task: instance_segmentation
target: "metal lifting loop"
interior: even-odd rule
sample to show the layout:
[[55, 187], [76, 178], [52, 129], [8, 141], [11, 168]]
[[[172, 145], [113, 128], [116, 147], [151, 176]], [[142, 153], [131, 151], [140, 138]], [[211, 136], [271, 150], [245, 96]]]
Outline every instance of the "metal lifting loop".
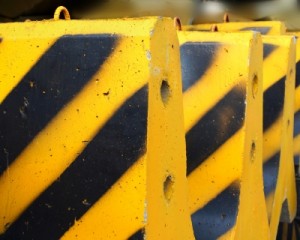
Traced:
[[60, 18], [61, 13], [63, 13], [65, 21], [66, 20], [70, 20], [71, 18], [69, 12], [66, 7], [62, 6], [60, 6], [55, 10], [54, 17], [53, 16], [54, 20], [59, 20]]
[[183, 30], [182, 29], [181, 21], [180, 21], [179, 17], [175, 17], [174, 20], [174, 24], [175, 28], [179, 31]]
[[223, 20], [224, 23], [230, 22], [229, 15], [228, 13], [224, 13]]
[[215, 24], [212, 25], [210, 30], [212, 31], [210, 32], [218, 32], [218, 26]]

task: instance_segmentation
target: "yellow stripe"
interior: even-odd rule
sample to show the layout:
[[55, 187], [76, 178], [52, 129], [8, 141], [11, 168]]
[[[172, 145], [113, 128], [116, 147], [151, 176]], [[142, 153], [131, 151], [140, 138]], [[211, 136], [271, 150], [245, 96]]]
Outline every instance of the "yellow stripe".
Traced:
[[[136, 231], [144, 227], [147, 221], [148, 220], [143, 218], [146, 208], [144, 200], [146, 199], [146, 157], [144, 155], [125, 173], [100, 200], [89, 209], [87, 213], [70, 228], [61, 239], [101, 239], [105, 240], [109, 239], [120, 240], [126, 239], [132, 235]], [[99, 235], [99, 229], [101, 230]]]
[[[114, 28], [114, 34], [119, 34], [129, 36], [142, 36], [150, 32], [158, 18], [151, 17], [153, 18], [133, 19], [121, 21], [117, 19], [111, 20], [97, 20], [81, 21], [77, 20], [67, 21], [51, 21], [29, 22], [2, 24], [0, 26], [0, 36], [3, 40], [0, 46], [0, 64], [1, 68], [0, 75], [0, 104], [1, 104], [10, 91], [17, 85], [22, 78], [38, 60], [49, 47], [54, 43], [57, 38], [67, 34], [92, 34], [111, 33]], [[139, 22], [143, 22], [143, 24], [138, 24]], [[12, 62], [15, 64], [10, 64]]]
[[[161, 24], [155, 28], [155, 32], [151, 37], [151, 49], [152, 59], [149, 63], [149, 71], [147, 77], [149, 89], [148, 106], [147, 141], [147, 154], [139, 159], [119, 180], [78, 222], [62, 237], [66, 239], [72, 239], [77, 237], [83, 239], [125, 239], [141, 227], [145, 226], [147, 238], [152, 239], [193, 239], [192, 227], [188, 210], [186, 189], [184, 138], [182, 109], [178, 108], [182, 102], [179, 68], [179, 54], [177, 42], [173, 42], [172, 36], [175, 40], [175, 34], [172, 30], [173, 22], [169, 21], [166, 25]], [[164, 181], [168, 173], [174, 177], [174, 181], [172, 199], [167, 204], [164, 194]], [[168, 79], [172, 95], [166, 105], [162, 103], [160, 95], [161, 79]], [[124, 75], [131, 82], [136, 80]], [[132, 55], [140, 61], [136, 54], [132, 53]], [[144, 66], [140, 62], [137, 66]], [[134, 47], [136, 42], [131, 42]]]
[[4, 38], [0, 46], [0, 64], [1, 68], [0, 75], [0, 105], [6, 97], [11, 91], [20, 81], [24, 76], [33, 66], [44, 53], [52, 46], [56, 39], [43, 39], [32, 39], [29, 41], [26, 39], [18, 39], [18, 41], [12, 41], [12, 39]]
[[[270, 29], [268, 33], [268, 35], [281, 35], [285, 33], [286, 29], [286, 28], [283, 22], [275, 21], [253, 21], [251, 22], [239, 22], [219, 23], [217, 24], [219, 33], [220, 32], [234, 32], [242, 30], [243, 28], [260, 27], [269, 27]], [[189, 30], [193, 30], [197, 29], [198, 31], [205, 30], [210, 30], [212, 26], [212, 24], [199, 24], [197, 25], [187, 26], [183, 26], [183, 30], [187, 31]]]
[[[185, 132], [189, 130], [219, 101], [237, 84], [244, 81], [245, 76], [249, 71], [245, 68], [246, 64], [241, 64], [237, 62], [241, 59], [248, 59], [247, 53], [240, 50], [239, 45], [235, 46], [223, 44], [217, 52], [212, 65], [208, 68], [203, 76], [190, 88], [184, 93], [184, 112]], [[181, 43], [182, 45], [187, 37], [189, 37], [188, 33], [183, 33]], [[230, 50], [226, 55], [226, 50], [228, 47]], [[205, 97], [205, 101], [200, 97]], [[227, 59], [233, 59], [230, 61]], [[202, 104], [199, 104], [200, 100]]]
[[265, 162], [278, 152], [281, 148], [281, 144], [282, 138], [281, 140], [282, 124], [282, 118], [280, 117], [272, 124], [270, 128], [266, 129], [268, 130], [264, 132], [263, 137], [263, 161]]
[[268, 214], [268, 218], [270, 219], [272, 212], [272, 208], [275, 192], [273, 191], [269, 193], [266, 197], [266, 202]]
[[[263, 62], [263, 77], [264, 81], [263, 82], [263, 90], [265, 91], [278, 80], [279, 80], [284, 77], [288, 73], [289, 75], [289, 72], [287, 68], [286, 69], [286, 64], [277, 64], [282, 61], [279, 58], [279, 56], [287, 56], [286, 51], [287, 51], [285, 47], [279, 47], [273, 51]], [[263, 41], [264, 39], [264, 43], [268, 43], [270, 41], [267, 41], [267, 36], [264, 36]], [[286, 61], [288, 60], [287, 58]]]
[[295, 93], [295, 112], [299, 111], [300, 109], [300, 85], [296, 88]]
[[[87, 143], [82, 141], [90, 141], [113, 114], [122, 104], [128, 98], [146, 83], [147, 79], [147, 72], [143, 71], [138, 71], [141, 63], [147, 66], [147, 58], [136, 58], [137, 54], [146, 51], [141, 44], [136, 44], [135, 48], [126, 53], [124, 50], [134, 43], [131, 39], [124, 39], [115, 49], [116, 54], [107, 61], [102, 68], [75, 98], [47, 125], [9, 167], [0, 178], [0, 188], [2, 193], [0, 196], [0, 215], [6, 217], [5, 222], [13, 222], [38, 195], [56, 179], [72, 162], [85, 147]], [[0, 220], [0, 232], [4, 232], [4, 221], [2, 217]], [[109, 96], [104, 96], [103, 92], [110, 90]], [[123, 84], [123, 82], [129, 83], [131, 84]], [[118, 52], [123, 49], [122, 53]]]
[[210, 156], [206, 159], [204, 163], [202, 164], [191, 173], [188, 178], [189, 190], [189, 204], [191, 213], [192, 213], [206, 205], [210, 201], [229, 186], [231, 183], [237, 179], [240, 179], [242, 172], [242, 161], [237, 161], [237, 159], [243, 159], [243, 141], [242, 141], [244, 129], [241, 129], [232, 137]]

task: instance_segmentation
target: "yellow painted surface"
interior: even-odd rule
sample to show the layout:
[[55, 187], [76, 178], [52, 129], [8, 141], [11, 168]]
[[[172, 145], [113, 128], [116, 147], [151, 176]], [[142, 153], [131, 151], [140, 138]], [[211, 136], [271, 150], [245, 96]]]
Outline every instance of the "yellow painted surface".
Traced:
[[[260, 35], [248, 32], [231, 34], [221, 33], [211, 33], [178, 31], [180, 45], [189, 42], [216, 42], [220, 45], [211, 64], [207, 69], [201, 79], [197, 82], [184, 93], [184, 106], [185, 128], [186, 132], [235, 86], [246, 89], [246, 103], [245, 122], [242, 128], [222, 145], [197, 168], [188, 176], [190, 209], [192, 213], [202, 207], [213, 199], [234, 181], [238, 179], [241, 183], [238, 216], [235, 228], [224, 234], [220, 239], [269, 239], [266, 209], [264, 202], [262, 176], [262, 107], [262, 45]], [[257, 92], [254, 98], [252, 92], [252, 80], [256, 74], [258, 80], [255, 86]], [[256, 145], [255, 153], [250, 157], [250, 150], [253, 140]], [[200, 100], [198, 96], [204, 96], [204, 102]]]
[[188, 31], [210, 31], [212, 26], [212, 25], [216, 25], [218, 29], [218, 31], [223, 32], [237, 32], [242, 30], [246, 28], [270, 28], [268, 32], [268, 35], [280, 35], [285, 33], [286, 32], [286, 28], [283, 22], [275, 21], [252, 21], [250, 22], [232, 22], [213, 24], [205, 24], [191, 25], [183, 26], [183, 30]]
[[[267, 201], [268, 214], [270, 217], [270, 227], [271, 239], [276, 239], [278, 225], [280, 220], [280, 216], [282, 208], [282, 204], [286, 199], [288, 203], [288, 210], [291, 222], [296, 213], [296, 194], [294, 168], [292, 151], [293, 147], [293, 129], [294, 109], [293, 104], [294, 100], [295, 78], [295, 57], [296, 43], [294, 37], [284, 36], [263, 36], [263, 44], [271, 44], [277, 47], [266, 59], [263, 64], [263, 75], [264, 77], [263, 88], [266, 92], [269, 88], [283, 77], [286, 76], [285, 81], [285, 86], [283, 112], [281, 115], [264, 134], [263, 157], [264, 161], [265, 161], [280, 150], [280, 159], [277, 182], [273, 200], [268, 199]], [[277, 72], [277, 75], [270, 73]]]
[[[63, 239], [125, 239], [144, 226], [147, 239], [194, 239], [188, 211], [185, 151], [178, 43], [172, 19], [162, 18], [143, 18], [145, 19], [84, 21], [50, 21], [0, 24], [0, 36], [3, 40], [0, 46], [1, 71], [0, 94], [1, 103], [9, 93], [49, 47], [62, 35], [71, 34], [116, 34], [121, 36], [111, 55], [88, 83], [49, 123], [22, 152], [0, 178], [0, 232], [4, 233], [6, 222], [12, 223], [48, 186], [52, 184], [86, 146], [82, 139], [92, 139], [95, 135], [122, 104], [125, 101], [148, 82], [148, 92], [147, 153], [139, 159], [87, 213], [77, 220], [72, 228], [64, 234]], [[161, 86], [163, 80], [169, 84], [169, 95], [166, 103], [162, 103]], [[166, 199], [164, 191], [164, 181], [169, 174], [172, 182], [168, 195], [170, 199]], [[109, 99], [101, 93], [111, 89]], [[33, 52], [26, 61], [16, 60], [24, 58], [29, 52]], [[12, 49], [18, 49], [12, 57], [8, 56]], [[52, 151], [51, 161], [47, 151], [50, 147]], [[5, 222], [1, 216], [6, 216]]]
[[[286, 34], [292, 35], [297, 37], [296, 50], [296, 63], [298, 63], [299, 65], [300, 59], [300, 42], [299, 38], [300, 36], [300, 32], [289, 32]], [[295, 111], [298, 111], [300, 108], [300, 85], [296, 88], [295, 97]], [[300, 147], [299, 145], [299, 149], [300, 151]], [[296, 75], [298, 74], [297, 72]], [[299, 79], [299, 76], [298, 77]]]
[[[241, 181], [241, 192], [239, 212], [236, 229], [236, 234], [234, 239], [269, 239], [269, 233], [267, 225], [266, 205], [263, 203], [264, 195], [262, 191], [263, 187], [262, 174], [262, 110], [262, 101], [263, 97], [262, 92], [263, 88], [262, 61], [262, 40], [260, 34], [255, 34], [248, 47], [249, 61], [248, 72], [248, 79], [246, 80], [247, 88], [245, 127], [244, 125], [245, 132], [242, 163], [243, 165], [243, 171]], [[258, 78], [255, 82], [255, 76]], [[255, 90], [256, 94], [252, 94]], [[261, 219], [258, 223], [257, 219]], [[246, 228], [248, 232], [244, 232]]]
[[223, 235], [222, 236], [217, 239], [219, 240], [228, 240], [233, 239], [235, 232], [236, 227], [234, 227], [231, 229]]

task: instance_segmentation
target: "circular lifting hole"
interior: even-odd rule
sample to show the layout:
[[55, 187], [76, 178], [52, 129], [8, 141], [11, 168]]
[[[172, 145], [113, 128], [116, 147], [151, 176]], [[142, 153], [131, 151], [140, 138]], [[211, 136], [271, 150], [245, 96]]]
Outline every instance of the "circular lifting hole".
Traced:
[[253, 76], [252, 83], [252, 94], [253, 98], [255, 98], [258, 91], [258, 78], [256, 74]]
[[251, 162], [254, 162], [256, 153], [256, 145], [254, 141], [253, 141], [251, 145], [250, 156], [250, 158]]
[[170, 96], [170, 87], [167, 81], [168, 80], [163, 80], [161, 84], [160, 91], [162, 101], [164, 104], [165, 105], [167, 104]]
[[173, 194], [174, 180], [172, 176], [170, 175], [168, 175], [165, 180], [163, 184], [163, 186], [164, 196], [167, 202], [170, 202], [171, 199]]

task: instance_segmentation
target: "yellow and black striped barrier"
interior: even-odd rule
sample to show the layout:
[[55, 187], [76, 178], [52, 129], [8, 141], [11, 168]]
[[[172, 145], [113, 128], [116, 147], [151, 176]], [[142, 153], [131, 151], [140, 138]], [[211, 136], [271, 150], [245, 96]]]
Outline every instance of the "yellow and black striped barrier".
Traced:
[[[295, 69], [295, 40], [291, 40], [291, 37], [285, 37], [275, 36], [273, 37], [264, 37], [264, 62], [263, 66], [264, 72], [264, 142], [263, 146], [264, 172], [264, 189], [266, 197], [270, 227], [271, 239], [275, 239], [279, 220], [289, 222], [294, 219], [296, 211], [296, 192], [294, 168], [291, 154], [293, 146], [292, 135], [293, 118], [292, 114], [294, 111], [293, 105]], [[263, 34], [267, 34], [271, 35], [284, 33], [284, 28], [282, 24], [271, 22], [257, 23], [261, 28], [257, 28], [254, 23], [226, 23], [217, 25], [218, 30], [226, 32], [231, 32], [245, 30], [245, 25], [247, 30], [259, 31]], [[189, 30], [202, 30], [212, 25], [204, 24], [182, 28]], [[297, 90], [297, 80], [296, 83], [296, 90], [295, 99], [296, 103], [295, 118], [295, 133], [297, 133], [297, 107], [298, 103]], [[294, 140], [294, 151], [296, 155], [298, 151], [297, 136]], [[263, 27], [274, 30], [262, 31]], [[278, 27], [270, 28], [270, 23]]]
[[250, 22], [229, 22], [213, 24], [206, 24], [191, 25], [183, 26], [182, 30], [189, 31], [211, 31], [213, 25], [217, 28], [218, 31], [223, 32], [227, 32], [232, 33], [230, 32], [251, 31], [255, 31], [259, 32], [264, 35], [278, 35], [285, 34], [286, 30], [285, 24], [283, 22], [277, 21], [254, 21]]
[[[286, 28], [283, 22], [271, 21], [260, 21], [254, 22], [233, 22], [219, 23], [214, 25], [215, 30], [223, 32], [232, 32], [250, 30], [259, 32], [264, 35], [278, 35], [289, 34], [294, 35], [298, 38], [300, 33], [296, 32], [286, 32]], [[300, 52], [300, 44], [297, 40], [297, 50], [296, 59], [297, 67], [298, 71], [296, 71], [296, 83], [295, 102], [295, 114], [294, 129], [295, 127], [294, 134], [294, 154], [295, 160], [298, 164], [300, 152], [300, 115], [299, 111], [300, 107], [300, 90], [299, 86], [300, 82], [300, 77], [297, 77], [300, 74], [297, 74], [300, 70], [299, 68]], [[195, 25], [183, 26], [182, 29], [188, 31], [208, 31], [212, 30], [212, 24], [199, 24]]]
[[[296, 36], [297, 40], [296, 55], [296, 80], [295, 99], [295, 119], [294, 138], [294, 153], [295, 161], [300, 155], [300, 39], [299, 41], [300, 33], [298, 32], [291, 32], [292, 35]], [[297, 159], [297, 164], [299, 167], [299, 159]]]
[[164, 18], [146, 18], [129, 20], [73, 21], [64, 20], [0, 24], [0, 65], [0, 146], [0, 239], [143, 239], [144, 234], [149, 239], [194, 239], [188, 208], [183, 120], [178, 41], [172, 20]]
[[184, 97], [184, 107], [187, 153], [187, 170], [189, 186], [189, 202], [195, 237], [197, 240], [206, 239], [268, 239], [268, 227], [266, 209], [263, 192], [262, 165], [262, 66], [263, 52], [260, 34], [251, 32], [226, 34], [227, 33], [211, 33], [178, 31], [179, 36]]
[[280, 220], [287, 223], [293, 221], [296, 214], [296, 187], [293, 156], [293, 135], [295, 76], [295, 64], [296, 42], [294, 36], [263, 36], [264, 51], [263, 74], [263, 88], [264, 92], [263, 105], [263, 157], [264, 191], [266, 199], [270, 229], [271, 239], [276, 239], [278, 225]]

